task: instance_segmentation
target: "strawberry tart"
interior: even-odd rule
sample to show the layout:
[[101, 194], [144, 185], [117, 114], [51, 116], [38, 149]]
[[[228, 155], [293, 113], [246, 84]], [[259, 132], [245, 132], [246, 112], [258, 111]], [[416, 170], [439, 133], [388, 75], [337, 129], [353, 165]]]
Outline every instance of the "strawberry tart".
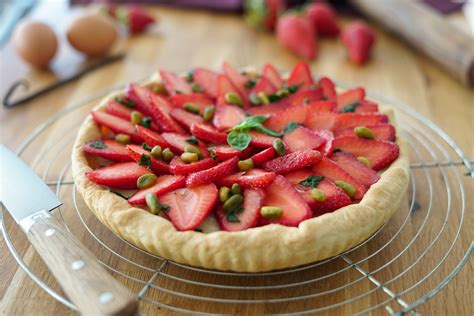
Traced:
[[239, 71], [225, 62], [221, 71], [215, 72], [201, 67], [183, 75], [161, 70], [145, 84], [130, 83], [125, 90], [112, 93], [94, 109], [81, 127], [72, 154], [73, 175], [77, 188], [92, 211], [102, 223], [125, 240], [151, 253], [176, 262], [211, 269], [253, 272], [287, 268], [325, 259], [345, 251], [367, 239], [398, 209], [408, 184], [409, 170], [406, 148], [396, 132], [391, 109], [366, 99], [364, 88], [338, 89], [327, 76], [315, 80], [306, 64], [298, 63], [287, 76], [283, 76], [270, 64], [265, 65], [260, 73], [254, 70]]

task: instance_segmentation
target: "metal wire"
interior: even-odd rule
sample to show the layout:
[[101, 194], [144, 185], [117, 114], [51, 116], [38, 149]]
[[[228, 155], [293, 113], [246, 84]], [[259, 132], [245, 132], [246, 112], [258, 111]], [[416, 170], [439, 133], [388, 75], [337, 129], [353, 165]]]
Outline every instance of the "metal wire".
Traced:
[[[469, 259], [473, 251], [473, 243], [465, 252], [460, 260], [441, 281], [425, 293], [417, 293], [416, 301], [407, 301], [401, 296], [417, 290], [419, 285], [431, 277], [445, 262], [456, 246], [460, 247], [458, 242], [462, 229], [466, 204], [466, 197], [459, 169], [463, 167], [472, 175], [472, 163], [448, 135], [431, 122], [407, 106], [369, 92], [376, 100], [396, 106], [401, 114], [399, 118], [399, 132], [406, 139], [415, 158], [411, 165], [411, 176], [407, 208], [397, 214], [400, 223], [398, 227], [391, 221], [384, 225], [366, 241], [336, 257], [302, 267], [284, 270], [250, 274], [208, 270], [172, 262], [151, 254], [117, 237], [123, 248], [135, 251], [145, 258], [150, 258], [151, 266], [139, 262], [114, 250], [107, 240], [102, 239], [97, 227], [91, 220], [87, 208], [82, 207], [73, 182], [67, 179], [70, 162], [59, 159], [69, 152], [73, 138], [82, 119], [71, 123], [70, 130], [61, 132], [60, 139], [50, 139], [49, 146], [41, 146], [31, 165], [35, 168], [43, 163], [43, 178], [49, 186], [56, 186], [56, 193], [69, 192], [72, 196], [72, 204], [58, 209], [57, 213], [70, 233], [75, 233], [63, 209], [72, 207], [88, 237], [99, 245], [105, 259], [101, 263], [115, 274], [141, 286], [136, 296], [143, 302], [180, 313], [201, 314], [210, 314], [214, 312], [193, 310], [193, 301], [210, 302], [232, 306], [236, 304], [274, 304], [298, 301], [312, 302], [321, 297], [334, 295], [362, 282], [370, 282], [374, 286], [363, 293], [355, 293], [348, 298], [323, 306], [296, 311], [280, 311], [286, 314], [306, 314], [332, 310], [342, 306], [355, 303], [379, 291], [386, 295], [386, 299], [379, 300], [370, 305], [360, 307], [356, 314], [364, 314], [384, 307], [389, 313], [397, 315], [413, 311], [421, 304], [435, 295], [451, 281]], [[447, 248], [431, 270], [424, 275], [417, 275], [414, 284], [406, 284], [403, 290], [396, 292], [391, 285], [412, 271], [432, 250], [449, 227], [455, 233]], [[376, 274], [397, 264], [400, 259], [416, 251], [413, 246], [426, 231], [430, 219], [445, 212], [441, 226], [423, 249], [419, 249], [413, 261], [389, 280], [378, 280]], [[118, 87], [114, 87], [98, 93], [57, 114], [36, 128], [18, 148], [17, 154], [21, 155], [36, 142], [41, 142], [40, 137], [46, 130], [72, 113]], [[70, 301], [55, 291], [32, 271], [16, 249], [6, 225], [2, 209], [0, 215], [2, 233], [9, 249], [23, 270], [39, 285], [53, 297], [70, 308], [76, 309]], [[416, 200], [417, 193], [427, 193], [428, 200], [416, 231], [409, 233], [407, 226], [419, 207]], [[334, 265], [338, 259], [342, 266], [318, 277], [286, 282], [284, 277], [307, 272], [316, 272]], [[385, 255], [380, 266], [369, 270], [363, 266], [374, 258], [380, 260], [382, 252], [393, 249], [396, 239], [406, 238], [404, 245], [389, 257]], [[146, 296], [151, 291], [190, 301], [185, 308], [168, 303], [154, 300]], [[152, 275], [148, 279], [142, 280], [117, 268], [117, 260]], [[358, 251], [380, 236], [385, 236], [387, 241], [357, 260]], [[237, 298], [235, 293], [258, 293], [282, 290], [283, 294], [276, 293], [268, 298]], [[347, 278], [348, 282], [317, 292], [310, 290], [318, 284], [329, 284], [334, 278]], [[222, 290], [223, 296], [205, 296], [199, 291], [195, 295], [189, 288], [198, 289], [203, 287]], [[229, 284], [229, 277], [233, 280], [265, 280], [265, 285], [241, 285]], [[212, 283], [197, 277], [189, 277], [189, 271], [199, 276], [213, 275], [217, 276]], [[446, 195], [446, 204], [434, 203], [434, 195]], [[289, 296], [284, 290], [292, 288], [301, 289], [301, 294]], [[175, 289], [165, 286], [167, 279], [180, 285]], [[60, 170], [56, 180], [48, 176], [53, 169]], [[460, 209], [452, 209], [453, 199], [460, 200]], [[457, 154], [455, 158], [450, 153], [451, 149]], [[415, 178], [424, 184], [419, 187]], [[398, 305], [398, 310], [394, 309], [392, 302]], [[454, 222], [449, 220], [457, 216], [458, 220]], [[443, 190], [435, 187], [441, 183]], [[354, 274], [360, 277], [348, 277]], [[455, 183], [449, 180], [455, 178]], [[390, 234], [389, 229], [395, 230]]]

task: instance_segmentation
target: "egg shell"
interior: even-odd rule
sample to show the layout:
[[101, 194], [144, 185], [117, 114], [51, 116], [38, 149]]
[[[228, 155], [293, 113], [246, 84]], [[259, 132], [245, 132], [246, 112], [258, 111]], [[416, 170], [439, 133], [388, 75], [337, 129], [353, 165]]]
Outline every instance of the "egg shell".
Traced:
[[35, 67], [42, 68], [47, 66], [55, 55], [57, 50], [58, 44], [56, 35], [52, 28], [42, 22], [26, 20], [19, 24], [15, 30], [12, 39], [13, 46], [20, 57], [26, 62]]
[[113, 20], [110, 17], [93, 13], [94, 14], [87, 13], [77, 17], [72, 21], [67, 30], [67, 39], [72, 46], [79, 51], [91, 57], [102, 56], [108, 52], [116, 40], [118, 35], [117, 27]]

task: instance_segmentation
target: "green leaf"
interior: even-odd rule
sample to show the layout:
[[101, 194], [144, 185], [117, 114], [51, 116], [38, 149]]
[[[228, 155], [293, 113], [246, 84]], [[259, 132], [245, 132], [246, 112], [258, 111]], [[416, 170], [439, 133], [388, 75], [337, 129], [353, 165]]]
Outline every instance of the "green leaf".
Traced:
[[325, 178], [322, 176], [318, 176], [310, 175], [304, 180], [298, 183], [301, 185], [308, 187], [315, 188], [318, 186], [319, 182], [323, 180]]
[[191, 136], [193, 137], [186, 139], [186, 143], [187, 142], [194, 145], [198, 145], [198, 141], [196, 137], [195, 136]]
[[116, 98], [115, 96], [115, 101], [116, 101], [126, 106], [131, 108], [135, 107], [135, 103], [129, 100], [126, 100], [121, 97], [117, 96]]
[[181, 90], [175, 89], [175, 93], [178, 94], [182, 94], [183, 92]]
[[139, 159], [138, 164], [144, 166], [150, 166], [151, 162], [151, 160], [150, 156], [146, 154], [142, 154]]
[[286, 134], [287, 134], [291, 132], [301, 125], [300, 123], [290, 122], [284, 129], [283, 131], [285, 135]]
[[163, 204], [161, 204], [161, 210], [165, 211], [163, 212], [168, 212], [170, 209], [171, 208], [167, 205]]
[[252, 116], [247, 118], [242, 121], [237, 125], [232, 128], [232, 131], [244, 132], [248, 132], [250, 129], [254, 129], [261, 132], [271, 136], [278, 137], [282, 136], [283, 134], [270, 129], [263, 126], [262, 123], [269, 118], [269, 115], [258, 115], [256, 116]]
[[283, 136], [283, 133], [277, 132], [273, 130], [262, 125], [254, 127], [254, 129], [265, 134], [275, 137], [279, 137]]
[[151, 125], [151, 118], [147, 116], [145, 117], [140, 121], [139, 125], [143, 126], [147, 128], [149, 128]]
[[233, 131], [232, 131], [228, 134], [227, 139], [227, 143], [233, 148], [238, 150], [242, 150], [246, 149], [249, 145], [251, 140], [251, 136], [247, 133], [245, 132]]
[[351, 103], [344, 107], [340, 112], [343, 113], [355, 112], [355, 110], [360, 104], [360, 102], [358, 101]]
[[149, 146], [144, 142], [143, 144], [142, 142], [142, 148], [146, 150], [150, 151], [153, 149], [151, 148], [153, 147]]
[[299, 87], [299, 85], [292, 85], [288, 87], [289, 92], [293, 94], [294, 93], [298, 91]]
[[199, 232], [201, 232], [202, 234], [203, 230], [199, 228], [195, 228], [197, 229], [194, 229], [194, 231]]
[[192, 82], [193, 80], [193, 71], [189, 71], [188, 73], [187, 71], [185, 78], [188, 82]]
[[103, 149], [107, 148], [107, 145], [102, 141], [101, 140], [97, 141], [89, 142], [88, 145], [93, 148], [98, 149]]
[[277, 94], [270, 94], [268, 95], [267, 96], [267, 97], [270, 103], [271, 103], [275, 102], [281, 99], [283, 97]]
[[231, 211], [226, 214], [226, 218], [228, 222], [240, 222], [240, 219], [235, 215], [242, 213], [244, 209], [241, 207], [239, 208]]
[[191, 87], [193, 92], [202, 92], [205, 90], [202, 87], [195, 83], [192, 83]]

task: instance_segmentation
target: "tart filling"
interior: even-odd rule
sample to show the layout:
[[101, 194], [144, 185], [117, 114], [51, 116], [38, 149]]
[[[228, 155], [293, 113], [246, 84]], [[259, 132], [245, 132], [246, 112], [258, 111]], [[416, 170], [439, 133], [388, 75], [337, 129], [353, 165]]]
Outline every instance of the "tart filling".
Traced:
[[[143, 86], [132, 83], [123, 91], [115, 94], [93, 111], [81, 129], [73, 154], [73, 172], [80, 192], [100, 220], [124, 238], [151, 252], [179, 262], [211, 268], [245, 271], [260, 271], [288, 267], [326, 258], [347, 249], [371, 235], [397, 209], [408, 182], [407, 161], [388, 116], [378, 110], [380, 105], [365, 99], [365, 90], [359, 87], [338, 93], [332, 81], [325, 77], [315, 81], [305, 63], [297, 64], [286, 80], [270, 65], [266, 65], [261, 75], [254, 72], [241, 73], [225, 62], [221, 73], [198, 67], [185, 77], [161, 70], [160, 79]], [[288, 251], [287, 259], [278, 248], [274, 263], [268, 258], [249, 258], [249, 245], [223, 250], [219, 245], [230, 238], [232, 243], [245, 242], [258, 236], [258, 244], [268, 242], [268, 231], [283, 231], [269, 247], [276, 250], [279, 244], [295, 239], [293, 250]], [[205, 250], [196, 248], [186, 255], [189, 245], [205, 239]], [[321, 228], [323, 222], [336, 223], [332, 234]], [[185, 231], [191, 231], [193, 241], [184, 241]], [[336, 231], [340, 232], [340, 241], [329, 240], [327, 234], [337, 238]], [[127, 201], [107, 191], [119, 192]], [[348, 223], [353, 217], [370, 216]], [[301, 243], [308, 238], [312, 240], [306, 247]], [[313, 225], [317, 230], [312, 233], [306, 230]], [[394, 178], [396, 183], [389, 184], [387, 178]], [[171, 245], [163, 246], [171, 240]]]

